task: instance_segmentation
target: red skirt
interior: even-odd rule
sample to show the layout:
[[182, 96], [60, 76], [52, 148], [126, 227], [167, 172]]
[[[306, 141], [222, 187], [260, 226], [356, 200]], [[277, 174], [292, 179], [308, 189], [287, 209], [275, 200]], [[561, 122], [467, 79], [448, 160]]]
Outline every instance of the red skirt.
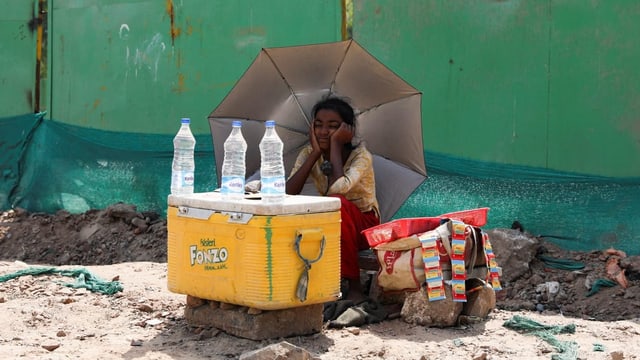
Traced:
[[341, 277], [349, 279], [360, 279], [360, 271], [358, 263], [358, 255], [359, 251], [367, 249], [370, 247], [365, 237], [361, 232], [366, 229], [381, 224], [375, 211], [361, 212], [358, 207], [341, 195], [336, 194], [328, 196], [338, 197], [341, 201]]

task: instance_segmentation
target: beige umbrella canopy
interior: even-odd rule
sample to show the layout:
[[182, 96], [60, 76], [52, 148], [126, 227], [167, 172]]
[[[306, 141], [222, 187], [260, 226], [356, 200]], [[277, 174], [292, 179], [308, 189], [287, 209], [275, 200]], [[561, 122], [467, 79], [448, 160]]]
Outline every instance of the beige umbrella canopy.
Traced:
[[263, 49], [226, 97], [209, 116], [218, 180], [223, 159], [223, 144], [231, 129], [231, 121], [243, 119], [242, 130], [248, 145], [247, 156], [247, 177], [258, 172], [261, 163], [258, 144], [264, 133], [264, 120], [275, 120], [278, 133], [284, 143], [284, 161], [288, 177], [298, 152], [308, 141], [308, 133], [312, 106], [322, 98], [331, 95], [346, 98], [356, 110], [356, 137], [362, 139], [374, 157], [374, 168], [376, 175], [376, 190], [383, 222], [388, 221], [412, 193], [426, 178], [426, 171], [422, 138], [421, 103], [421, 93], [411, 86], [371, 55], [356, 42], [351, 40], [331, 43]]

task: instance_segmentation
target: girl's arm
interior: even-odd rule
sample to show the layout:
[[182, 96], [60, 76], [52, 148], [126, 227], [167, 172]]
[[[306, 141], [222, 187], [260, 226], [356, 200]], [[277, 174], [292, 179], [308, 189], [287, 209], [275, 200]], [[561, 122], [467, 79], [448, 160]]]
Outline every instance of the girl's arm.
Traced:
[[310, 173], [313, 166], [320, 156], [312, 152], [306, 158], [302, 164], [294, 174], [287, 180], [286, 185], [286, 193], [292, 195], [297, 195], [301, 192]]
[[[312, 124], [309, 131], [309, 137], [312, 150], [298, 169], [286, 182], [286, 193], [292, 195], [297, 195], [301, 192], [310, 173], [314, 165], [321, 156], [321, 152], [313, 131], [313, 124]], [[299, 160], [295, 161], [297, 165]]]
[[338, 179], [344, 175], [342, 152], [345, 144], [351, 143], [353, 136], [353, 127], [345, 123], [342, 123], [338, 129], [331, 136], [330, 153], [331, 151], [330, 159], [332, 166], [332, 173], [329, 177], [328, 181], [329, 187]]

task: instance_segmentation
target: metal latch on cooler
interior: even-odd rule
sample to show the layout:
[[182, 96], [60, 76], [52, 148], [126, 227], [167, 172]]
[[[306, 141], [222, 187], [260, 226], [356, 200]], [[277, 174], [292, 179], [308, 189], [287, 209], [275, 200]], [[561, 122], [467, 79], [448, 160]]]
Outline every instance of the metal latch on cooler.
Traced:
[[[217, 211], [208, 209], [193, 208], [185, 206], [178, 206], [178, 216], [203, 220], [207, 220]], [[246, 224], [250, 221], [254, 214], [235, 212], [225, 212], [221, 212], [221, 214], [228, 216], [228, 222], [231, 223]]]
[[231, 223], [246, 224], [250, 221], [254, 214], [235, 212], [222, 212], [222, 214], [228, 216], [228, 222]]
[[178, 206], [178, 210], [177, 215], [180, 217], [185, 217], [198, 219], [203, 220], [208, 220], [215, 211], [206, 209], [192, 208], [185, 206]]

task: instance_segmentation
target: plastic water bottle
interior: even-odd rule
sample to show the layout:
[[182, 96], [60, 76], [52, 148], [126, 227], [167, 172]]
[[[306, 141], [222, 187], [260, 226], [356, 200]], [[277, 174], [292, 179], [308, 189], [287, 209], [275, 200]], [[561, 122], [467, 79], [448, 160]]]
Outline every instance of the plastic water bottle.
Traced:
[[260, 170], [261, 182], [261, 196], [263, 203], [271, 204], [275, 204], [283, 202], [285, 195], [285, 173], [283, 161], [283, 143], [275, 130], [275, 121], [271, 120], [266, 121], [265, 133], [259, 145], [261, 156], [261, 166]]
[[224, 144], [224, 158], [221, 173], [221, 192], [223, 199], [232, 200], [239, 200], [244, 198], [245, 186], [245, 172], [246, 174], [245, 160], [247, 148], [247, 144], [241, 133], [241, 121], [233, 121], [232, 126], [232, 130]]
[[174, 154], [172, 166], [171, 193], [175, 195], [190, 194], [194, 192], [194, 178], [195, 164], [194, 159], [195, 139], [190, 129], [190, 118], [181, 118], [181, 126], [173, 141], [174, 147]]

